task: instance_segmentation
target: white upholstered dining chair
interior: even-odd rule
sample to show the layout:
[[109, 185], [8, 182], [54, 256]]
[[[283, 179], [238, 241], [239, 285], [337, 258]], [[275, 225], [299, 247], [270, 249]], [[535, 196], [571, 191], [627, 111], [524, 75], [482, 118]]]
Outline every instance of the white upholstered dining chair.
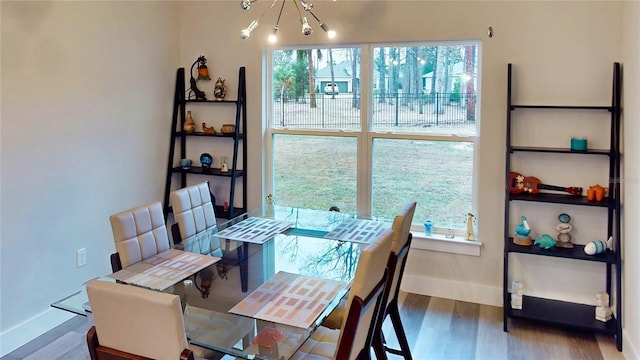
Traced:
[[167, 250], [171, 247], [168, 236], [161, 202], [158, 201], [126, 210], [110, 216], [110, 220], [116, 251], [111, 257], [111, 263], [113, 272], [117, 271], [134, 264], [159, 253]]
[[133, 286], [97, 280], [87, 282], [86, 288], [93, 315], [94, 325], [87, 331], [87, 342], [91, 360], [138, 359], [177, 360], [212, 358], [216, 356], [213, 352], [189, 344], [186, 335], [180, 298], [176, 295], [154, 291]]
[[[381, 312], [381, 319], [377, 324], [377, 328], [374, 334], [373, 345], [377, 360], [386, 359], [386, 355], [385, 351], [393, 354], [402, 356], [404, 359], [411, 360], [412, 357], [404, 329], [401, 321], [398, 304], [398, 296], [412, 238], [410, 231], [417, 203], [413, 201], [404, 205], [394, 219], [392, 227], [394, 234], [388, 266], [389, 272], [389, 279], [387, 286], [385, 297], [386, 301], [382, 307]], [[390, 319], [401, 349], [394, 349], [386, 345], [382, 329], [382, 325], [388, 315]]]
[[[382, 307], [381, 312], [381, 318], [377, 325], [372, 344], [378, 359], [387, 359], [385, 351], [396, 355], [400, 355], [407, 359], [412, 359], [405, 332], [401, 322], [398, 305], [398, 296], [402, 278], [412, 238], [410, 231], [417, 203], [413, 200], [404, 205], [394, 218], [392, 226], [393, 236], [391, 251], [388, 260], [389, 280], [387, 284], [384, 298], [385, 302]], [[385, 342], [382, 330], [382, 325], [387, 316], [391, 319], [393, 327], [400, 346], [399, 350], [388, 347]], [[342, 301], [340, 305], [335, 309], [323, 323], [324, 326], [331, 328], [338, 328], [342, 323], [346, 314], [346, 302]]]
[[352, 285], [347, 300], [347, 312], [339, 329], [331, 329], [321, 325], [291, 358], [295, 360], [338, 359], [345, 360], [370, 358], [373, 335], [380, 314], [387, 277], [387, 264], [394, 232], [387, 232], [361, 251]]
[[214, 232], [217, 228], [216, 217], [212, 201], [208, 181], [176, 190], [171, 192], [170, 196], [174, 217], [176, 221], [172, 228], [172, 235], [175, 243], [182, 241], [189, 244], [188, 251], [222, 257], [219, 240], [202, 242], [193, 240], [200, 236], [204, 235], [208, 232]]

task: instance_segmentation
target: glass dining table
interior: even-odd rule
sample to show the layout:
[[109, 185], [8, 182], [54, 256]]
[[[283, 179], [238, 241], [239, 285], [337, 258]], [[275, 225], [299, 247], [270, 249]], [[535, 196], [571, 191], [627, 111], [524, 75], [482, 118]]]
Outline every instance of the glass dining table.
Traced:
[[[177, 282], [163, 291], [179, 295], [184, 308], [185, 328], [190, 343], [234, 357], [245, 359], [288, 359], [313, 332], [336, 306], [348, 290], [356, 269], [360, 249], [391, 228], [391, 222], [375, 221], [354, 214], [279, 206], [264, 206], [218, 224], [217, 229], [174, 245], [174, 249], [219, 257], [219, 261], [187, 278]], [[84, 287], [78, 292], [51, 305], [57, 308], [89, 316], [91, 310]], [[111, 274], [99, 279], [116, 282], [117, 276]]]

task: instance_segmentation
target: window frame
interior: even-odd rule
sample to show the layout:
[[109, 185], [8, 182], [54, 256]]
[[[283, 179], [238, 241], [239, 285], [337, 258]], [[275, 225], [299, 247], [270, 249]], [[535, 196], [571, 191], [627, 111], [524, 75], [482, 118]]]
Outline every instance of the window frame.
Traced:
[[[358, 214], [371, 215], [372, 197], [372, 185], [373, 145], [375, 139], [415, 140], [469, 142], [473, 144], [472, 195], [471, 210], [477, 215], [478, 203], [479, 147], [482, 98], [481, 94], [482, 74], [481, 68], [482, 50], [482, 41], [475, 39], [462, 41], [434, 41], [370, 43], [321, 45], [271, 46], [265, 48], [263, 56], [263, 110], [263, 125], [265, 145], [263, 183], [265, 194], [272, 193], [274, 184], [273, 138], [275, 134], [355, 137], [357, 142], [357, 188], [356, 201]], [[443, 46], [457, 46], [475, 44], [477, 61], [476, 112], [475, 133], [471, 135], [444, 135], [395, 131], [378, 131], [372, 130], [371, 122], [373, 118], [373, 97], [374, 49], [382, 47]], [[361, 125], [360, 130], [349, 131], [345, 130], [310, 129], [297, 128], [293, 129], [274, 127], [272, 125], [274, 107], [273, 98], [273, 51], [282, 50], [319, 49], [329, 49], [359, 48], [361, 53], [360, 74], [360, 117]], [[420, 219], [413, 219], [412, 231], [425, 231]], [[455, 236], [465, 236], [466, 227], [453, 229]], [[434, 233], [443, 234], [447, 232], [448, 228], [434, 227]]]

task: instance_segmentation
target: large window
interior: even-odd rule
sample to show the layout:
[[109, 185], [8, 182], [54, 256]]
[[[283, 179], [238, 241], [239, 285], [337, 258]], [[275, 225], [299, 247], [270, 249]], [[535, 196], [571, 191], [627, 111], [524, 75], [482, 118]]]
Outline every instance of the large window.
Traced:
[[320, 209], [336, 206], [343, 211], [366, 213], [375, 217], [391, 219], [405, 202], [413, 199], [418, 202], [414, 223], [431, 220], [438, 229], [465, 229], [467, 214], [475, 210], [476, 164], [475, 158], [479, 117], [479, 41], [460, 43], [423, 43], [380, 46], [368, 43], [357, 47], [321, 48], [274, 48], [269, 52], [268, 135], [270, 147], [267, 156], [267, 186], [278, 204]]

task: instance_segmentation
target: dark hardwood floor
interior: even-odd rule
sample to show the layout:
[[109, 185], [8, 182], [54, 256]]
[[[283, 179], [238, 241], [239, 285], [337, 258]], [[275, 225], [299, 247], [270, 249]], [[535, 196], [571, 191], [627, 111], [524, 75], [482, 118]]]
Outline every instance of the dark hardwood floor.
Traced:
[[[593, 359], [624, 359], [621, 353], [616, 350], [613, 337], [581, 332], [511, 320], [510, 331], [506, 333], [502, 331], [502, 308], [432, 297], [403, 293], [400, 298], [401, 306], [401, 314], [413, 355], [415, 360], [430, 359]], [[1, 358], [1, 360], [14, 360], [18, 359], [35, 360], [66, 360], [89, 359], [85, 338], [86, 332], [90, 326], [88, 318], [77, 316]], [[387, 342], [397, 345], [394, 335], [387, 335]], [[386, 334], [392, 334], [388, 320], [384, 327]], [[390, 354], [389, 359], [401, 359]]]

